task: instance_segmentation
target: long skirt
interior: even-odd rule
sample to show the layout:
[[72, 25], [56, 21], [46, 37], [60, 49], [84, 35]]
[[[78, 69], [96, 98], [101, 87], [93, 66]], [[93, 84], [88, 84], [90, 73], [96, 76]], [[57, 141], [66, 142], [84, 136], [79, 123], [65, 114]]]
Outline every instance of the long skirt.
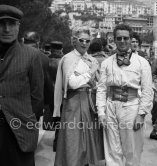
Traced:
[[61, 120], [60, 129], [57, 144], [57, 148], [56, 153], [55, 162], [54, 166], [83, 166], [87, 164], [97, 164], [98, 160], [104, 160], [104, 153], [103, 136], [103, 132], [101, 127], [99, 126], [97, 121], [95, 121], [95, 117], [93, 112], [92, 111], [89, 103], [88, 92], [84, 91], [74, 91], [68, 93], [68, 97], [63, 102], [63, 106]]
[[34, 152], [22, 152], [19, 147], [15, 137], [9, 126], [6, 121], [4, 116], [4, 118], [3, 121], [0, 117], [0, 166], [35, 166], [34, 156]]

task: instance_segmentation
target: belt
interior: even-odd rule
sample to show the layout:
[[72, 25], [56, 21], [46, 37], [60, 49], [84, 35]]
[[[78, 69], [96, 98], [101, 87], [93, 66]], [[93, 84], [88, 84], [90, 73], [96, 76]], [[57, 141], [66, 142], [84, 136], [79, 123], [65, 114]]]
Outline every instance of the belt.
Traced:
[[137, 89], [125, 86], [110, 86], [109, 93], [108, 92], [108, 97], [112, 99], [112, 101], [118, 101], [127, 102], [128, 100], [132, 100], [132, 99], [136, 98], [138, 93], [136, 92], [138, 92]]
[[73, 89], [68, 89], [67, 93], [74, 92], [87, 92], [88, 94], [89, 103], [92, 110], [96, 115], [96, 111], [97, 112], [95, 107], [95, 103], [93, 103], [92, 94], [96, 95], [94, 94], [96, 94], [96, 89], [94, 89], [87, 87], [81, 87], [83, 88]]
[[96, 89], [92, 89], [88, 87], [81, 87], [83, 88], [73, 89], [68, 89], [67, 93], [70, 92], [87, 92], [96, 93]]

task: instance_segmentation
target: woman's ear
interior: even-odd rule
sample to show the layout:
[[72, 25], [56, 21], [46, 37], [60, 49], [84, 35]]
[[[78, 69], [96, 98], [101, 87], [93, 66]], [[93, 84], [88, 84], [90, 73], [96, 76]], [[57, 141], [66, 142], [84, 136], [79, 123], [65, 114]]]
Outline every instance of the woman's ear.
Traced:
[[74, 37], [71, 37], [71, 45], [72, 43], [73, 47], [76, 47], [76, 40], [78, 40]]

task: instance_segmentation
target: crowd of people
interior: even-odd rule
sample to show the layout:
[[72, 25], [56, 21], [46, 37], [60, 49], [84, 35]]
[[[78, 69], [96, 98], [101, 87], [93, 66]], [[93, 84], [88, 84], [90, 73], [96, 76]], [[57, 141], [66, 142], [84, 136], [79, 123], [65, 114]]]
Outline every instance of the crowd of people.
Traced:
[[[63, 43], [59, 41], [53, 41], [45, 46], [41, 51], [39, 47], [40, 37], [35, 31], [25, 33], [21, 41], [18, 40], [20, 22], [23, 16], [23, 12], [15, 7], [7, 5], [0, 5], [0, 100], [0, 153], [1, 157], [0, 164], [2, 166], [10, 165], [15, 166], [35, 166], [34, 154], [37, 147], [39, 133], [39, 129], [36, 125], [42, 115], [44, 117], [43, 124], [58, 121], [60, 125], [56, 132], [53, 149], [56, 153], [55, 157], [54, 166], [88, 166], [92, 164], [96, 165], [100, 160], [105, 160], [106, 166], [140, 166], [140, 160], [144, 142], [144, 137], [143, 137], [145, 117], [151, 110], [152, 114], [152, 123], [155, 127], [149, 137], [153, 139], [157, 139], [157, 103], [156, 99], [157, 87], [156, 83], [157, 71], [157, 61], [150, 62], [147, 54], [141, 50], [141, 41], [139, 35], [131, 30], [130, 26], [122, 23], [117, 25], [113, 32], [114, 41], [116, 46], [114, 50], [110, 49], [106, 39], [102, 38], [92, 38], [89, 29], [82, 27], [74, 27], [71, 40], [73, 47], [72, 51], [63, 56]], [[43, 125], [43, 130], [55, 130], [47, 127], [47, 125]]]

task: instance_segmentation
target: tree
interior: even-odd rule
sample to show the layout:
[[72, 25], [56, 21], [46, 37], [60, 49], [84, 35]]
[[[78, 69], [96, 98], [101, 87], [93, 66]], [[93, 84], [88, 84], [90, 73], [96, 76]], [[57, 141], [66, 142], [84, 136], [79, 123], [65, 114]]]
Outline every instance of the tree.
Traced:
[[[49, 8], [52, 2], [52, 0], [0, 0], [0, 4], [5, 4], [12, 5], [19, 8], [20, 9], [24, 12], [24, 16], [21, 22], [19, 37], [22, 37], [25, 32], [28, 31], [34, 31], [38, 32], [41, 37], [41, 45], [43, 45], [47, 42], [54, 40], [62, 41], [63, 42], [63, 46], [66, 48], [71, 48], [70, 38], [71, 34], [71, 32], [68, 25], [68, 20], [62, 19], [61, 18], [57, 13], [52, 14], [51, 10]], [[65, 52], [67, 52], [66, 49], [65, 50]]]

